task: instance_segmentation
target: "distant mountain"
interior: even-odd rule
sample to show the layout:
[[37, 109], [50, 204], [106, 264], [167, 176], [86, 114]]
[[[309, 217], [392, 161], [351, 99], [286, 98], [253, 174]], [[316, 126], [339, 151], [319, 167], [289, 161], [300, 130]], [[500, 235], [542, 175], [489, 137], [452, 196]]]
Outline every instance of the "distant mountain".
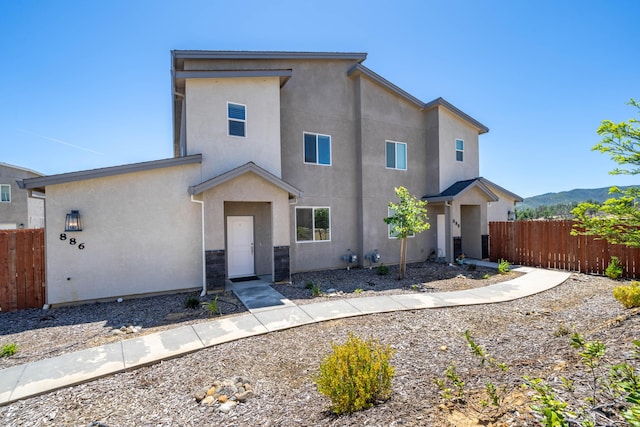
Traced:
[[[520, 210], [531, 208], [536, 208], [540, 206], [551, 206], [559, 204], [566, 204], [579, 203], [591, 200], [599, 202], [603, 202], [612, 196], [609, 193], [609, 187], [602, 187], [604, 188], [590, 189], [576, 189], [568, 191], [564, 191], [555, 193], [548, 193], [527, 198], [525, 198], [523, 202], [517, 204], [516, 208]], [[632, 187], [630, 186], [618, 186], [622, 190]]]

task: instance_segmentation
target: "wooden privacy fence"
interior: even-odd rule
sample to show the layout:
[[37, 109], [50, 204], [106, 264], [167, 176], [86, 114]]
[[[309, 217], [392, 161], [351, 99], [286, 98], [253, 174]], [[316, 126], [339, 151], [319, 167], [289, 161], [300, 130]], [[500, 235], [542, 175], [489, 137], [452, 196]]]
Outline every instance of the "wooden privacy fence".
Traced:
[[534, 221], [490, 222], [490, 260], [494, 262], [504, 259], [514, 264], [604, 275], [612, 256], [616, 256], [624, 268], [623, 277], [636, 279], [640, 277], [640, 249], [610, 244], [604, 240], [598, 240], [591, 236], [571, 236], [574, 221]]
[[44, 229], [28, 229], [26, 230], [0, 230], [0, 311], [9, 311], [28, 308], [38, 308], [43, 306], [45, 302], [45, 280]]

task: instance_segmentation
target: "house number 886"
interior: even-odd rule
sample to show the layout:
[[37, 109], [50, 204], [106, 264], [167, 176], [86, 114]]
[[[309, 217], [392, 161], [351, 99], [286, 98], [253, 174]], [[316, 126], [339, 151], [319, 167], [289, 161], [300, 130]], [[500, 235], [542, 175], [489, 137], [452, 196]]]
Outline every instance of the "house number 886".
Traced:
[[[63, 241], [67, 240], [67, 236], [66, 233], [62, 233], [59, 235], [59, 239], [62, 241]], [[77, 242], [76, 238], [70, 238], [69, 240], [69, 244], [73, 246], [77, 244]], [[80, 243], [79, 245], [78, 243], [78, 249], [82, 250], [85, 248], [85, 244], [84, 243]]]

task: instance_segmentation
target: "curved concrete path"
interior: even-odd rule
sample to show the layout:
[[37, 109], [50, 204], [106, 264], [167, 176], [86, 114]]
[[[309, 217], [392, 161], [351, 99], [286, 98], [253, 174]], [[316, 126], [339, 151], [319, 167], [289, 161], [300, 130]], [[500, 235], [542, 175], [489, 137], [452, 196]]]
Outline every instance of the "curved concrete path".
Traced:
[[[249, 310], [248, 314], [212, 320], [208, 322], [185, 326], [105, 345], [0, 370], [0, 406], [22, 399], [91, 380], [115, 373], [147, 365], [226, 342], [270, 332], [333, 319], [394, 311], [424, 309], [503, 302], [529, 296], [552, 288], [564, 282], [572, 273], [521, 267], [512, 270], [525, 273], [520, 277], [491, 286], [454, 292], [371, 296], [315, 303], [298, 306], [283, 297], [264, 282], [250, 283], [245, 287], [234, 291]], [[478, 262], [479, 265], [497, 267], [493, 264]]]

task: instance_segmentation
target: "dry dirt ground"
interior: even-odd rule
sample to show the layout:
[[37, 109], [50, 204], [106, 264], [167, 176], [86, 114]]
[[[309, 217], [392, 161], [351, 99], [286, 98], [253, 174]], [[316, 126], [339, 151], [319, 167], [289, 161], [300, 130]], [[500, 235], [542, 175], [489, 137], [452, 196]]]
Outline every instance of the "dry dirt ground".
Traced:
[[[621, 283], [602, 277], [574, 274], [565, 283], [549, 291], [515, 301], [488, 305], [398, 312], [329, 321], [235, 341], [136, 370], [125, 372], [0, 407], [0, 426], [194, 426], [213, 425], [236, 426], [365, 426], [529, 426], [538, 424], [530, 409], [531, 391], [522, 389], [523, 375], [541, 377], [559, 388], [561, 376], [573, 378], [577, 395], [588, 389], [588, 378], [574, 349], [569, 346], [571, 333], [578, 332], [589, 340], [600, 340], [607, 345], [608, 364], [630, 359], [633, 355], [632, 340], [640, 339], [640, 317], [636, 311], [624, 309], [612, 296], [612, 289]], [[0, 369], [96, 345], [186, 324], [210, 320], [210, 314], [201, 309], [184, 309], [185, 294], [105, 303], [0, 314], [0, 345], [13, 342], [19, 346], [17, 355], [0, 358]], [[378, 276], [374, 270], [356, 269], [294, 275], [293, 284], [275, 286], [278, 290], [297, 304], [340, 298], [356, 298], [378, 292], [389, 293], [447, 291], [483, 286], [515, 277], [498, 275], [495, 270], [428, 263], [411, 265], [407, 281], [395, 280], [393, 268], [389, 276]], [[396, 350], [392, 362], [396, 370], [391, 398], [367, 410], [345, 416], [336, 416], [327, 410], [331, 402], [318, 392], [311, 378], [323, 358], [331, 352], [331, 342], [343, 343], [350, 332], [364, 338], [375, 338]], [[254, 396], [227, 413], [219, 411], [220, 404], [198, 405], [193, 394], [219, 380], [243, 376], [254, 386]], [[443, 400], [434, 381], [443, 377], [449, 365], [454, 364], [468, 391], [466, 404], [452, 405]], [[468, 330], [478, 344], [497, 360], [510, 366], [507, 372], [483, 367], [470, 351], [462, 335]], [[491, 381], [506, 390], [500, 412], [482, 407], [474, 394]], [[230, 293], [217, 298], [224, 316], [233, 316], [245, 310]], [[314, 299], [306, 286], [311, 282], [319, 285], [325, 295]], [[142, 326], [141, 331], [130, 333], [113, 332], [127, 326]], [[571, 395], [559, 394], [574, 405]]]

